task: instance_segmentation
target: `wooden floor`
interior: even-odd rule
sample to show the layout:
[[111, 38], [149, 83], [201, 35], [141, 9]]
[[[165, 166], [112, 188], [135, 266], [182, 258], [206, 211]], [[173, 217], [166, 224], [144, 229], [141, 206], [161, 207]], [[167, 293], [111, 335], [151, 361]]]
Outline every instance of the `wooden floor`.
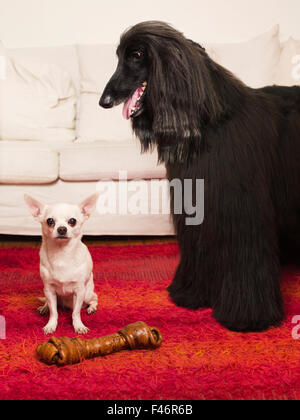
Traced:
[[[170, 236], [166, 237], [95, 237], [87, 236], [83, 238], [83, 242], [88, 246], [97, 246], [95, 245], [104, 246], [108, 245], [111, 246], [115, 246], [138, 245], [142, 244], [165, 243], [172, 243], [177, 242], [175, 238]], [[0, 247], [33, 247], [37, 248], [40, 247], [41, 241], [41, 237], [27, 236], [20, 236], [0, 235]]]

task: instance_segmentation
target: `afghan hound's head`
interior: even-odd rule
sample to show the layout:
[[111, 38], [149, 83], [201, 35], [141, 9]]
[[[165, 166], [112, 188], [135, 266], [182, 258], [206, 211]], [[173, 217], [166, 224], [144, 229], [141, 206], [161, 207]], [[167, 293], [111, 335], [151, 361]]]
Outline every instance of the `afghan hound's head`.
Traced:
[[[210, 59], [203, 48], [167, 24], [159, 21], [151, 21], [138, 24], [125, 32], [122, 36], [117, 51], [119, 61], [116, 71], [108, 83], [100, 100], [100, 105], [105, 108], [110, 108], [124, 102], [123, 115], [126, 119], [131, 119], [134, 131], [141, 141], [145, 150], [153, 143], [161, 147], [168, 147], [191, 138], [200, 139], [202, 126], [212, 121], [216, 121], [224, 111], [224, 104], [222, 96], [217, 88], [219, 66]], [[227, 72], [227, 78], [234, 78]]]

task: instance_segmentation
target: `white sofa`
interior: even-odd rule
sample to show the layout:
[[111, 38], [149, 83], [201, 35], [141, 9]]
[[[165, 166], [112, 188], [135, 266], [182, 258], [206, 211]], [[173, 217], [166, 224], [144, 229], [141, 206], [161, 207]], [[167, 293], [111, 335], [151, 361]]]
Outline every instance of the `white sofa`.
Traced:
[[[117, 189], [122, 185], [118, 181], [119, 171], [127, 171], [129, 183], [128, 200], [134, 192], [155, 180], [165, 182], [165, 168], [157, 163], [156, 153], [141, 155], [138, 140], [133, 138], [129, 122], [123, 120], [120, 107], [112, 110], [103, 110], [98, 105], [101, 92], [116, 66], [115, 45], [77, 45], [62, 47], [7, 50], [0, 42], [0, 234], [40, 235], [40, 227], [32, 218], [23, 202], [24, 192], [28, 193], [45, 202], [78, 202], [99, 188], [99, 181], [115, 180]], [[275, 25], [272, 29], [252, 40], [240, 44], [206, 45], [207, 49], [212, 58], [232, 71], [251, 87], [258, 87], [273, 84], [291, 85], [300, 84], [300, 42], [292, 39], [280, 44], [279, 26]], [[141, 213], [119, 212], [104, 215], [96, 212], [86, 225], [85, 233], [91, 235], [172, 235], [173, 231], [170, 214], [151, 214], [150, 209]], [[162, 200], [157, 198], [156, 208], [162, 208]]]

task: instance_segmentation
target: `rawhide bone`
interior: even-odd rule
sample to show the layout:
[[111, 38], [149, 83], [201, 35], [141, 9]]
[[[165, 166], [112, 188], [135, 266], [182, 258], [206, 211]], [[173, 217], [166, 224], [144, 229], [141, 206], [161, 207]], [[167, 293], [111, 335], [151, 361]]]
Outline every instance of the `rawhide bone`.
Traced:
[[63, 337], [59, 338], [53, 337], [47, 342], [40, 344], [36, 350], [38, 356], [41, 361], [47, 364], [61, 366], [78, 363], [84, 360], [106, 355], [124, 350], [147, 349], [154, 349], [159, 347], [162, 342], [162, 336], [160, 332], [157, 328], [149, 327], [145, 322], [136, 322], [125, 327], [115, 334], [93, 339], [82, 340], [81, 338], [71, 338]]

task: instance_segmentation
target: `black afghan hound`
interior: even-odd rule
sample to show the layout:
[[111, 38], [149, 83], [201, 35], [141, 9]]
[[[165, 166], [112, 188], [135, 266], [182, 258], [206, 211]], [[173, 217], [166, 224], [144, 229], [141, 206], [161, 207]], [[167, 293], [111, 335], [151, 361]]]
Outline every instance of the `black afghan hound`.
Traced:
[[117, 52], [119, 63], [100, 100], [100, 105], [108, 109], [124, 101], [123, 117], [131, 120], [134, 132], [141, 141], [143, 152], [157, 146], [160, 161], [165, 163], [169, 179], [192, 180], [205, 179], [205, 220], [200, 226], [189, 226], [185, 223], [187, 214], [172, 214], [179, 243], [181, 258], [174, 280], [167, 290], [176, 305], [193, 309], [213, 307], [215, 319], [232, 331], [261, 331], [280, 324], [284, 317], [283, 303], [280, 287], [280, 262], [300, 263], [300, 87], [268, 87], [261, 89], [253, 89], [245, 85], [228, 71], [213, 61], [199, 44], [185, 38], [182, 34], [163, 22], [154, 21], [137, 24], [122, 35]]

